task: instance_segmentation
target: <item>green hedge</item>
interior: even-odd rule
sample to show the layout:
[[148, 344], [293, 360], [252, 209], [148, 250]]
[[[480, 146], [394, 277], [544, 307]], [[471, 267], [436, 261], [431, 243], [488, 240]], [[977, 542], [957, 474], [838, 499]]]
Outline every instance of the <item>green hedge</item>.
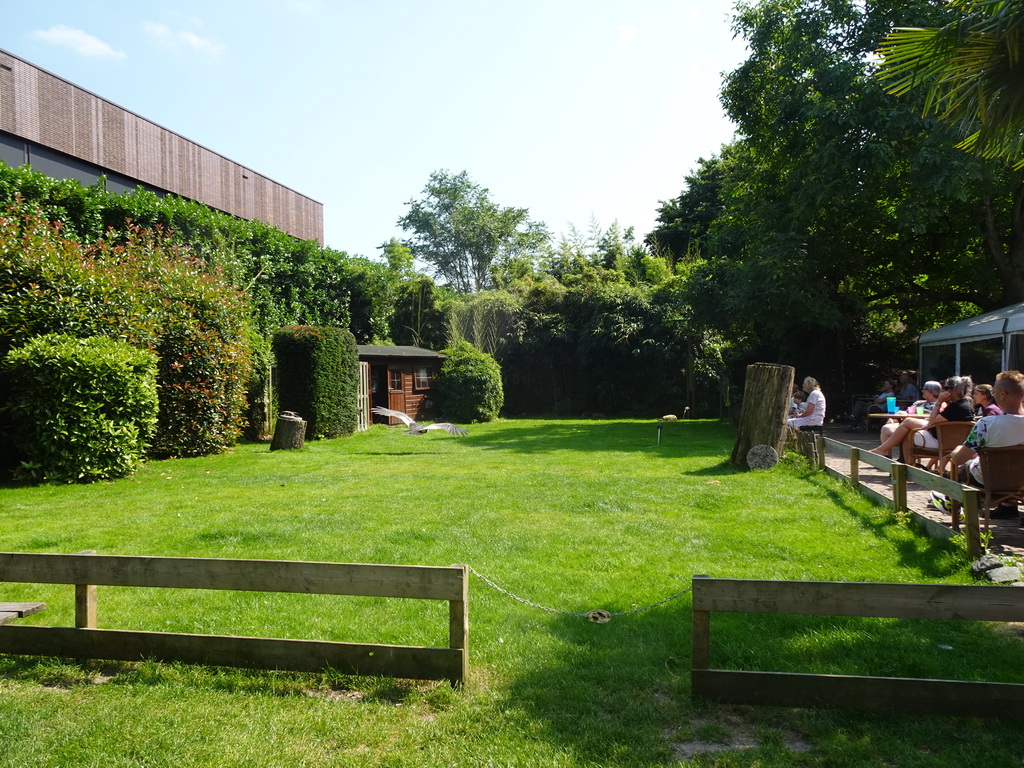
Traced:
[[140, 464], [157, 424], [156, 355], [120, 341], [99, 337], [80, 339], [53, 334], [36, 338], [7, 354], [3, 367], [11, 397], [5, 414], [13, 426], [10, 437], [23, 462], [15, 475], [34, 481], [84, 482], [130, 475]]
[[456, 422], [485, 422], [497, 418], [504, 402], [504, 394], [500, 367], [492, 356], [479, 351], [467, 342], [463, 342], [443, 351], [447, 356], [443, 363], [436, 381], [442, 410], [446, 418]]
[[63, 225], [48, 222], [38, 209], [21, 203], [0, 214], [0, 358], [12, 347], [23, 345], [36, 336], [55, 333], [81, 338], [108, 336], [158, 353], [159, 429], [152, 439], [151, 454], [158, 456], [194, 456], [222, 451], [239, 436], [244, 416], [246, 383], [249, 376], [252, 338], [247, 320], [249, 312], [245, 296], [182, 249], [169, 245], [162, 234], [131, 227], [121, 243], [103, 239], [88, 247], [65, 236]]
[[281, 411], [294, 411], [308, 422], [306, 435], [312, 439], [337, 437], [352, 434], [356, 429], [358, 384], [359, 378], [357, 349], [352, 333], [341, 328], [302, 326], [290, 326], [280, 329], [274, 336], [273, 347], [278, 369], [277, 397]]

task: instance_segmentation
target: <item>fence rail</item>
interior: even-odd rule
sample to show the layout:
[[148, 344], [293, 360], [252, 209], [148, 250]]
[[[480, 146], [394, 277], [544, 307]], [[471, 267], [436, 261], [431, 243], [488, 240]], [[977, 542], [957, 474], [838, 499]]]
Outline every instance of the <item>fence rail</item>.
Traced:
[[1024, 685], [1007, 683], [723, 670], [710, 667], [710, 617], [713, 612], [822, 615], [943, 620], [1024, 621], [1024, 591], [990, 586], [713, 579], [706, 576], [693, 577], [693, 613], [691, 683], [694, 695], [724, 703], [787, 706], [852, 706], [876, 710], [898, 709], [911, 712], [988, 716], [1018, 710], [1024, 703]]
[[[883, 456], [820, 435], [816, 436], [819, 467], [828, 473], [845, 481], [865, 495], [881, 504], [893, 506], [898, 512], [910, 511], [907, 504], [907, 486], [910, 481], [927, 490], [934, 490], [947, 496], [953, 501], [957, 511], [952, 522], [954, 531], [959, 528], [959, 517], [963, 515], [968, 553], [973, 558], [981, 557], [984, 552], [981, 539], [979, 510], [982, 502], [982, 493], [979, 489], [971, 487], [919, 468], [906, 465]], [[892, 492], [891, 499], [860, 481], [860, 466], [861, 462], [890, 474]], [[825, 464], [827, 454], [849, 459], [849, 469], [846, 474]]]
[[[72, 554], [0, 553], [0, 582], [75, 584], [76, 627], [0, 626], [0, 652], [124, 660], [151, 659], [232, 666], [310, 671], [329, 668], [348, 673], [424, 679], [444, 679], [455, 685], [463, 683], [468, 667], [468, 572], [465, 566], [438, 567], [257, 560], [110, 556], [87, 553]], [[257, 591], [444, 600], [449, 603], [449, 648], [362, 644], [319, 641], [99, 629], [96, 625], [97, 585], [112, 586]]]

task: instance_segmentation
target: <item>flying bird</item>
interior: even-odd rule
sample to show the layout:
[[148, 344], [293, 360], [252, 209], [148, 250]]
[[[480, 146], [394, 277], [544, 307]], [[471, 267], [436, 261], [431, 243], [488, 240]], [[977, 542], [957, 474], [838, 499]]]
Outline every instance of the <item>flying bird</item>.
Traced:
[[453, 435], [460, 436], [464, 436], [469, 434], [468, 430], [460, 426], [446, 422], [442, 422], [426, 425], [420, 424], [415, 421], [404, 412], [377, 406], [371, 408], [371, 412], [378, 415], [397, 418], [403, 422], [408, 428], [403, 434], [415, 435], [424, 434], [428, 430], [441, 429]]

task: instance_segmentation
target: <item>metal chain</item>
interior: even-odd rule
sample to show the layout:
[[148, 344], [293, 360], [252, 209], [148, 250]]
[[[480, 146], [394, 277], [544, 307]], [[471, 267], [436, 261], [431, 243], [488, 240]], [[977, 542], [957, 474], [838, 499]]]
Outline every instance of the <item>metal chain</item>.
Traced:
[[610, 612], [603, 609], [596, 609], [586, 612], [575, 612], [544, 606], [521, 597], [501, 587], [480, 573], [470, 566], [466, 566], [470, 572], [497, 591], [517, 601], [538, 609], [552, 613], [583, 618], [595, 623], [607, 623], [614, 616], [625, 616], [641, 612], [664, 604], [692, 591], [692, 588], [685, 589], [656, 602], [621, 612]]

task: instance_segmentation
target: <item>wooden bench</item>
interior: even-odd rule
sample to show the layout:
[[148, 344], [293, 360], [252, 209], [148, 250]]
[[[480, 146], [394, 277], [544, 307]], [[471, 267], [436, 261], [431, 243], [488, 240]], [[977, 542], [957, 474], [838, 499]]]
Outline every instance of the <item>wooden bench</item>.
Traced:
[[18, 619], [40, 612], [46, 607], [46, 603], [20, 602], [0, 602], [0, 625], [6, 624]]

